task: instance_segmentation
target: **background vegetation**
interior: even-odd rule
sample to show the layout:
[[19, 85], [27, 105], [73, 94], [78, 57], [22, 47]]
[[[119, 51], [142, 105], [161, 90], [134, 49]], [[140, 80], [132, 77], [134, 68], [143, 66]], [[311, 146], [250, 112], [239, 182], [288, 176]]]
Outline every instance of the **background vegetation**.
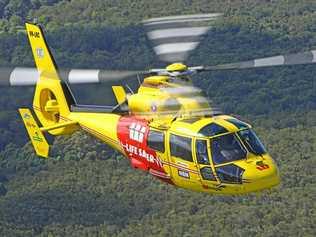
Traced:
[[[52, 159], [42, 160], [36, 157], [27, 139], [25, 130], [16, 112], [17, 107], [31, 105], [33, 88], [21, 89], [0, 88], [0, 236], [233, 236], [315, 236], [316, 222], [315, 206], [316, 104], [316, 66], [308, 65], [266, 69], [208, 73], [195, 78], [196, 84], [205, 89], [212, 102], [226, 112], [240, 115], [254, 125], [280, 167], [282, 183], [279, 187], [263, 193], [244, 196], [214, 196], [187, 191], [164, 185], [150, 176], [131, 169], [126, 160], [86, 134], [78, 133], [71, 137], [59, 137], [54, 142]], [[316, 43], [316, 2], [311, 0], [296, 1], [292, 0], [266, 1], [259, 0], [237, 1], [203, 0], [168, 1], [94, 0], [59, 1], [51, 0], [0, 0], [0, 66], [34, 66], [33, 61], [23, 28], [23, 22], [36, 20], [44, 25], [58, 65], [64, 67], [139, 69], [165, 65], [156, 59], [140, 23], [142, 19], [157, 16], [187, 13], [224, 12], [225, 17], [217, 22], [206, 38], [188, 61], [190, 65], [222, 63], [315, 49]], [[109, 104], [112, 96], [108, 85], [102, 86], [81, 86], [74, 89], [81, 102]]]

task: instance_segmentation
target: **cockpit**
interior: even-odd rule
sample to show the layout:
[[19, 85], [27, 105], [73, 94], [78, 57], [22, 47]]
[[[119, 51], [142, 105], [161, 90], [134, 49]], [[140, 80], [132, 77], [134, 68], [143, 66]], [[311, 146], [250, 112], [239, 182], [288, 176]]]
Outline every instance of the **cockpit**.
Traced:
[[[266, 149], [257, 136], [254, 131], [250, 128], [246, 128], [234, 133], [229, 133], [226, 131], [222, 134], [214, 134], [209, 138], [210, 142], [212, 158], [215, 165], [218, 165], [243, 159], [246, 159], [248, 153], [251, 153], [255, 155], [262, 155], [266, 153]], [[207, 142], [199, 140], [197, 140], [196, 146], [197, 154], [200, 154], [201, 158], [200, 162], [208, 165], [209, 161], [206, 161], [207, 147]], [[213, 126], [214, 127], [220, 127], [214, 123], [207, 127], [209, 128]]]
[[203, 179], [208, 180], [215, 180], [215, 174], [212, 175], [212, 170], [211, 165], [213, 165], [216, 173], [221, 182], [228, 183], [242, 183], [242, 176], [244, 169], [233, 163], [237, 161], [246, 160], [249, 154], [262, 156], [267, 153], [264, 146], [250, 126], [237, 120], [229, 119], [228, 122], [234, 125], [238, 129], [233, 132], [229, 131], [224, 127], [214, 122], [203, 127], [199, 132], [199, 136], [207, 138], [197, 138], [195, 146], [196, 152], [197, 163], [202, 166], [200, 171]]
[[262, 143], [250, 125], [232, 117], [224, 115], [216, 118], [194, 119], [189, 119], [175, 122], [168, 135], [166, 133], [168, 151], [169, 151], [172, 174], [185, 182], [190, 182], [195, 179], [200, 181], [203, 187], [208, 187], [213, 185], [228, 186], [238, 184], [242, 188], [249, 187], [245, 192], [256, 190], [260, 186], [257, 181], [260, 180], [264, 186], [267, 182], [271, 187], [279, 183], [279, 179], [276, 166]]

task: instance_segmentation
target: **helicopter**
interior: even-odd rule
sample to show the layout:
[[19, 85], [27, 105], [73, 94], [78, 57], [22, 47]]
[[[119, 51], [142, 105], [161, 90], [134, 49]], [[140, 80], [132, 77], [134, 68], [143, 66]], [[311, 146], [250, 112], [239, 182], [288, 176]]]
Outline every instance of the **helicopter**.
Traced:
[[[9, 74], [9, 80], [1, 78], [2, 84], [17, 85], [36, 85], [33, 103], [33, 111], [28, 108], [18, 109], [37, 155], [48, 159], [50, 146], [47, 141], [46, 134], [55, 136], [70, 135], [79, 130], [83, 130], [92, 135], [127, 157], [132, 167], [146, 172], [164, 182], [178, 187], [200, 192], [231, 195], [262, 191], [277, 186], [280, 182], [278, 167], [256, 134], [251, 125], [236, 118], [217, 111], [211, 106], [201, 90], [193, 86], [190, 76], [207, 71], [239, 69], [286, 65], [316, 63], [316, 51], [290, 55], [265, 58], [242, 62], [210, 66], [198, 66], [190, 67], [182, 63], [190, 52], [196, 48], [199, 42], [209, 29], [208, 25], [203, 27], [195, 24], [214, 21], [223, 14], [202, 14], [154, 18], [143, 22], [148, 31], [148, 36], [153, 42], [155, 51], [161, 60], [170, 63], [166, 68], [143, 71], [69, 70], [65, 73], [58, 69], [47, 43], [41, 26], [31, 23], [26, 23], [26, 29], [37, 69], [25, 68], [14, 68]], [[79, 105], [76, 101], [68, 84], [94, 83], [124, 78], [135, 75], [145, 75], [136, 94], [127, 94], [123, 86], [112, 86], [113, 91], [118, 105], [112, 106]]]

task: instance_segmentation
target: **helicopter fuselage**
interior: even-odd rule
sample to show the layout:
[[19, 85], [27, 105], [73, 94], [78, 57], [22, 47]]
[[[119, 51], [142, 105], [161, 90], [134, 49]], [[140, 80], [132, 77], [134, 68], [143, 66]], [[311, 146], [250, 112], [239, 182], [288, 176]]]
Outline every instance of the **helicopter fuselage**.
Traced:
[[[223, 115], [208, 118], [184, 119], [175, 120], [168, 128], [164, 123], [151, 122], [136, 116], [120, 116], [108, 114], [78, 113], [71, 113], [67, 121], [78, 121], [82, 129], [93, 135], [120, 152], [129, 159], [131, 166], [136, 169], [144, 170], [164, 182], [184, 188], [202, 192], [230, 194], [239, 194], [257, 191], [275, 186], [279, 183], [279, 176], [277, 166], [268, 153], [256, 154], [249, 147], [240, 137], [239, 132], [252, 130], [250, 126], [241, 129], [229, 121], [235, 121], [242, 122], [229, 116]], [[198, 132], [213, 124], [218, 125], [224, 128], [226, 132], [211, 136], [206, 136]], [[216, 147], [216, 141], [229, 136], [234, 137], [237, 144], [224, 149], [225, 143], [220, 147]]]
[[[199, 89], [194, 88], [188, 79], [185, 65], [178, 63], [166, 67], [167, 75], [154, 76], [145, 78], [137, 93], [132, 95], [127, 95], [122, 87], [113, 87], [113, 91], [117, 99], [118, 106], [94, 106], [78, 105], [67, 84], [60, 80], [56, 66], [40, 27], [36, 25], [27, 23], [26, 26], [35, 62], [40, 73], [40, 77], [36, 84], [33, 105], [37, 120], [28, 108], [19, 109], [20, 114], [36, 152], [40, 156], [49, 158], [49, 145], [43, 133], [49, 133], [56, 136], [60, 135], [71, 134], [80, 129], [84, 130], [120, 152], [128, 158], [132, 167], [146, 171], [155, 177], [167, 183], [191, 190], [211, 193], [232, 194], [241, 194], [270, 188], [278, 184], [280, 180], [276, 164], [269, 155], [250, 125], [230, 116], [215, 114], [207, 100], [201, 94]], [[41, 128], [36, 121], [40, 122]]]
[[[165, 94], [158, 85], [155, 89], [153, 85], [143, 84], [137, 94], [130, 96], [128, 100], [129, 107], [131, 101], [136, 100], [138, 104], [130, 106], [137, 109], [126, 114], [71, 112], [67, 118], [63, 118], [64, 122], [77, 121], [81, 128], [98, 138], [118, 151], [128, 158], [132, 167], [148, 172], [155, 177], [165, 182], [176, 186], [201, 192], [231, 194], [241, 194], [269, 188], [277, 185], [280, 181], [277, 166], [253, 131], [250, 125], [228, 115], [193, 115], [189, 113], [202, 108], [208, 109], [203, 101], [203, 106], [197, 102], [190, 102], [190, 108], [183, 109], [183, 105], [177, 96], [178, 106], [182, 108], [182, 114], [171, 113], [165, 102], [170, 100], [173, 96]], [[153, 109], [152, 102], [158, 107]], [[182, 101], [189, 102], [183, 96]]]

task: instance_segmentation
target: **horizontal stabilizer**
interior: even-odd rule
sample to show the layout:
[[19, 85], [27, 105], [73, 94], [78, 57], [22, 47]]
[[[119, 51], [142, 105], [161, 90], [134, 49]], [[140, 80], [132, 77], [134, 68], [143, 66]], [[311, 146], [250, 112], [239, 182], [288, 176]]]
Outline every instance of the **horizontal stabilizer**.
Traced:
[[19, 109], [20, 114], [22, 118], [28, 133], [31, 140], [34, 148], [38, 156], [45, 157], [43, 158], [48, 158], [49, 150], [49, 145], [44, 135], [41, 130], [38, 126], [30, 110], [28, 109]]

